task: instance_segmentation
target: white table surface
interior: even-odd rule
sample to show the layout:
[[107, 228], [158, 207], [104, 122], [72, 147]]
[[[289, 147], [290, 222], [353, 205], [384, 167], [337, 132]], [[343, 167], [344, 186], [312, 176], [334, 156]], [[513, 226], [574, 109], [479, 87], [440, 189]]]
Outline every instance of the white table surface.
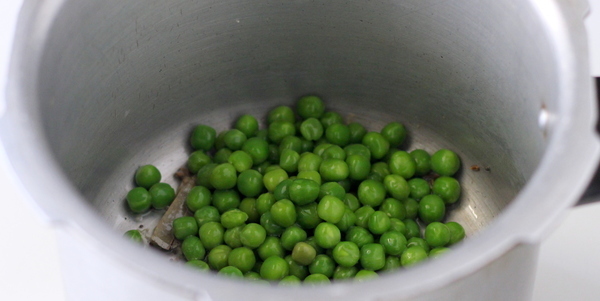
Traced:
[[[42, 222], [33, 205], [25, 202], [15, 189], [7, 173], [4, 158], [0, 158], [0, 189], [2, 197], [2, 210], [0, 210], [0, 272], [0, 300], [65, 300], [64, 295], [54, 231]], [[572, 208], [561, 226], [545, 240], [541, 247], [539, 266], [534, 292], [534, 301], [591, 300], [600, 300], [600, 203]], [[20, 1], [16, 0], [0, 0], [0, 90], [4, 88], [4, 83], [10, 42]], [[592, 12], [586, 21], [590, 39], [592, 76], [600, 76], [600, 0], [590, 0]]]

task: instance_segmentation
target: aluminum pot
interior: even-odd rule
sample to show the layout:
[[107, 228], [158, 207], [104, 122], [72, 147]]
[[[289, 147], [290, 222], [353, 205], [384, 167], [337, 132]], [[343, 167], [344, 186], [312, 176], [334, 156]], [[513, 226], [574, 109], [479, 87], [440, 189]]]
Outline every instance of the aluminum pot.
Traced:
[[[397, 0], [354, 3], [346, 1], [130, 0], [61, 0], [27, 1], [20, 15], [5, 101], [1, 107], [0, 137], [18, 185], [58, 229], [67, 294], [73, 300], [365, 300], [525, 300], [530, 297], [539, 242], [582, 194], [597, 165], [600, 144], [595, 134], [596, 108], [589, 74], [583, 21], [586, 6], [580, 1], [554, 0], [448, 0]], [[137, 217], [125, 210], [124, 197], [132, 185], [132, 174], [139, 165], [153, 163], [166, 175], [174, 173], [188, 155], [187, 137], [194, 124], [205, 123], [223, 131], [242, 112], [261, 116], [277, 104], [292, 104], [298, 95], [318, 92], [330, 108], [377, 131], [388, 121], [401, 121], [409, 128], [411, 138], [404, 148], [434, 150], [444, 147], [456, 150], [462, 158], [463, 197], [447, 219], [463, 222], [470, 238], [444, 257], [364, 283], [343, 283], [311, 288], [270, 287], [198, 273], [165, 259], [164, 254], [134, 245], [122, 238], [123, 231], [142, 225], [149, 229], [160, 215], [160, 211]], [[476, 172], [469, 169], [472, 164], [490, 168]], [[176, 179], [165, 175], [164, 180], [176, 186]]]

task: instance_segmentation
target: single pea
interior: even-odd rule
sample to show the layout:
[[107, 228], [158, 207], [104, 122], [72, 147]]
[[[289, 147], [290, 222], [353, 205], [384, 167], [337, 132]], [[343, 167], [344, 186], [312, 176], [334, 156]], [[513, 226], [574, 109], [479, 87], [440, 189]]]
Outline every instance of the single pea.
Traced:
[[263, 177], [263, 182], [268, 191], [271, 192], [276, 188], [279, 183], [287, 179], [288, 179], [288, 175], [286, 171], [282, 169], [277, 169], [267, 172]]
[[325, 134], [327, 140], [331, 143], [338, 146], [344, 147], [349, 143], [350, 139], [350, 132], [349, 127], [341, 123], [336, 123], [327, 127]]
[[139, 230], [133, 229], [134, 230], [130, 230], [124, 233], [124, 237], [126, 237], [137, 243], [143, 243], [143, 238]]
[[194, 186], [189, 192], [186, 199], [186, 204], [189, 209], [193, 212], [195, 212], [199, 209], [203, 207], [211, 205], [211, 199], [212, 195], [209, 189], [203, 186]]
[[295, 244], [295, 245], [292, 251], [291, 258], [297, 263], [304, 266], [308, 266], [312, 263], [316, 256], [317, 252], [315, 248], [309, 244], [305, 242], [299, 242]]
[[211, 157], [207, 155], [204, 151], [195, 151], [188, 157], [187, 166], [190, 173], [195, 174], [204, 166], [209, 163], [213, 163]]
[[292, 181], [288, 188], [289, 190], [289, 199], [298, 205], [305, 205], [316, 200], [319, 197], [320, 189], [319, 185], [315, 182], [311, 180], [303, 179], [297, 179]]
[[390, 231], [394, 231], [399, 232], [406, 236], [408, 231], [406, 226], [404, 222], [403, 221], [396, 218], [390, 218]]
[[410, 186], [406, 180], [402, 176], [394, 174], [391, 174], [386, 176], [383, 180], [383, 185], [388, 193], [394, 198], [401, 201], [407, 199], [410, 193]]
[[289, 251], [293, 250], [294, 246], [299, 242], [305, 241], [307, 238], [307, 234], [305, 230], [297, 226], [291, 226], [286, 229], [282, 234], [280, 239], [281, 245], [284, 249]]
[[446, 225], [448, 228], [450, 232], [450, 236], [449, 245], [452, 245], [457, 243], [463, 240], [465, 236], [465, 231], [463, 227], [459, 223], [455, 222], [447, 222]]
[[408, 184], [410, 188], [410, 197], [419, 200], [423, 197], [431, 193], [431, 190], [428, 182], [425, 180], [421, 178], [413, 178], [408, 181]]
[[297, 178], [300, 179], [307, 179], [311, 180], [315, 182], [320, 186], [322, 182], [321, 176], [318, 171], [302, 171], [297, 174]]
[[221, 224], [227, 229], [229, 229], [243, 225], [247, 221], [248, 217], [248, 215], [244, 212], [238, 209], [231, 209], [231, 210], [224, 212], [221, 216]]
[[454, 178], [446, 176], [441, 176], [434, 181], [433, 188], [433, 194], [440, 196], [446, 204], [452, 204], [458, 201], [460, 195], [461, 189], [459, 182]]
[[298, 263], [293, 259], [291, 254], [284, 257], [284, 258], [288, 264], [289, 268], [289, 275], [297, 277], [298, 279], [303, 280], [309, 273], [307, 266], [308, 265], [302, 265]]
[[358, 246], [354, 242], [348, 241], [344, 241], [339, 243], [334, 247], [333, 252], [333, 258], [340, 266], [349, 267], [353, 266], [357, 264], [360, 258], [360, 250]]
[[272, 141], [277, 144], [281, 142], [286, 136], [291, 136], [295, 135], [296, 131], [294, 124], [290, 122], [280, 121], [275, 121], [269, 125], [268, 130], [268, 138]]
[[248, 248], [253, 249], [257, 248], [265, 241], [267, 233], [265, 229], [261, 225], [254, 223], [250, 223], [244, 226], [240, 234], [240, 238], [243, 245]]
[[418, 237], [413, 237], [407, 240], [406, 248], [407, 247], [408, 248], [414, 246], [418, 246], [422, 248], [428, 253], [431, 247], [430, 246], [425, 239]]
[[279, 106], [269, 111], [267, 118], [268, 123], [271, 124], [274, 122], [279, 121], [284, 121], [292, 123], [296, 122], [295, 121], [295, 116], [293, 110], [288, 106]]
[[398, 151], [391, 155], [389, 161], [389, 165], [390, 171], [394, 174], [402, 176], [404, 179], [408, 179], [412, 178], [415, 173], [416, 168], [416, 164], [414, 160], [410, 154], [404, 151]]
[[386, 194], [386, 190], [383, 184], [379, 182], [372, 180], [366, 180], [361, 182], [358, 188], [358, 198], [360, 202], [364, 205], [374, 206], [378, 206], [382, 203], [385, 198]]
[[228, 163], [232, 164], [236, 170], [236, 171], [241, 173], [242, 172], [250, 169], [253, 165], [252, 157], [247, 153], [246, 152], [241, 150], [237, 150], [230, 155], [228, 159]]
[[256, 282], [260, 281], [264, 281], [258, 272], [250, 271], [246, 273], [245, 272], [244, 277], [245, 279]]
[[185, 238], [182, 243], [181, 248], [183, 254], [187, 260], [203, 260], [206, 254], [206, 251], [201, 241], [197, 236], [192, 235]]
[[275, 222], [271, 213], [272, 212], [268, 212], [264, 214], [262, 214], [260, 219], [260, 223], [264, 228], [269, 235], [275, 235], [279, 236], [286, 229]]
[[300, 132], [303, 138], [310, 141], [314, 141], [320, 139], [323, 135], [324, 131], [323, 126], [319, 120], [315, 118], [308, 118], [302, 122], [300, 128]]
[[196, 150], [202, 150], [207, 151], [213, 148], [215, 141], [216, 135], [216, 131], [212, 127], [204, 125], [197, 125], [194, 129], [191, 135], [190, 140], [191, 146]]
[[280, 153], [287, 149], [292, 150], [298, 153], [302, 153], [302, 142], [301, 138], [294, 136], [288, 136], [284, 138], [283, 138], [278, 147]]
[[210, 268], [208, 264], [204, 261], [200, 260], [190, 260], [185, 263], [185, 265], [193, 268], [197, 270], [204, 271], [208, 271]]
[[316, 243], [321, 247], [327, 249], [333, 248], [341, 239], [341, 233], [339, 229], [333, 224], [325, 222], [321, 222], [315, 229], [314, 235]]
[[296, 276], [293, 275], [289, 275], [283, 278], [279, 281], [279, 285], [288, 286], [297, 286], [301, 285], [302, 282], [301, 279]]
[[[283, 169], [277, 164], [272, 164], [268, 166], [264, 169], [264, 174], [269, 173], [267, 172], [273, 171], [279, 169]], [[264, 175], [263, 176], [264, 178]]]
[[225, 146], [229, 149], [233, 151], [240, 150], [247, 139], [246, 135], [241, 131], [237, 129], [228, 130], [223, 139], [224, 139]]
[[367, 132], [367, 131], [364, 126], [357, 122], [353, 122], [347, 125], [350, 133], [350, 137], [349, 142], [354, 144], [361, 143], [364, 136]]
[[350, 193], [346, 193], [343, 199], [342, 200], [347, 207], [351, 210], [354, 211], [359, 208], [361, 204], [360, 203], [358, 199], [354, 194]]
[[387, 272], [394, 271], [401, 267], [401, 265], [400, 258], [397, 256], [387, 256], [386, 259], [384, 267], [380, 270], [383, 272]]
[[295, 181], [291, 179], [286, 179], [278, 184], [273, 192], [273, 194], [276, 200], [289, 199], [289, 186]]
[[367, 146], [371, 154], [374, 159], [381, 159], [386, 155], [389, 150], [390, 146], [389, 142], [379, 133], [375, 132], [369, 132], [363, 137], [362, 144]]
[[335, 280], [339, 280], [350, 279], [354, 277], [358, 271], [357, 267], [356, 266], [346, 267], [339, 265], [335, 268], [333, 276], [334, 281]]
[[368, 280], [378, 278], [379, 276], [376, 272], [368, 270], [362, 270], [358, 271], [354, 278], [357, 282], [367, 281]]
[[335, 145], [330, 146], [324, 150], [321, 156], [324, 160], [330, 159], [334, 159], [345, 160], [346, 156], [346, 154], [344, 150], [339, 146]]
[[[354, 182], [348, 178], [346, 178], [346, 179], [335, 182], [342, 187], [345, 192], [351, 190], [353, 186]], [[344, 197], [341, 194], [339, 198], [341, 199]]]
[[189, 236], [198, 234], [198, 226], [196, 221], [193, 217], [185, 216], [184, 217], [180, 217], [173, 220], [173, 234], [177, 239], [182, 240]]
[[232, 250], [229, 246], [223, 245], [219, 245], [211, 249], [207, 257], [208, 264], [215, 270], [219, 270], [227, 266], [228, 266], [228, 261], [229, 255]]
[[428, 174], [431, 170], [431, 157], [428, 152], [422, 149], [417, 149], [410, 152], [411, 157], [414, 159], [416, 166], [415, 171], [415, 175], [419, 176], [423, 176]]
[[241, 201], [239, 194], [237, 190], [231, 189], [225, 190], [215, 190], [213, 193], [212, 202], [213, 206], [217, 208], [221, 214], [229, 210], [234, 209], [238, 207]]
[[406, 211], [406, 218], [410, 218], [413, 219], [417, 217], [419, 208], [419, 203], [415, 200], [411, 198], [409, 198], [403, 201]]
[[368, 222], [370, 217], [375, 211], [371, 206], [367, 205], [366, 205], [359, 208], [355, 211], [356, 219], [356, 220], [355, 224], [360, 227], [364, 228], [368, 228]]
[[238, 248], [243, 246], [240, 235], [243, 228], [243, 226], [239, 226], [237, 227], [225, 230], [223, 238], [225, 244], [232, 248]]
[[443, 200], [439, 196], [435, 195], [427, 195], [420, 200], [419, 207], [419, 218], [427, 224], [434, 222], [442, 221], [445, 215], [445, 204]]
[[245, 170], [239, 174], [237, 181], [237, 188], [239, 192], [243, 195], [247, 197], [254, 197], [260, 194], [264, 187], [263, 181], [263, 177], [258, 171], [254, 170]]
[[234, 127], [238, 130], [242, 132], [246, 137], [251, 137], [255, 136], [258, 131], [259, 126], [258, 123], [257, 119], [251, 115], [246, 114], [239, 117], [236, 122]]
[[297, 217], [297, 223], [304, 229], [313, 229], [317, 227], [322, 221], [320, 217], [318, 216], [318, 212], [317, 208], [318, 206], [315, 202], [311, 202], [311, 203], [304, 205], [296, 207]]
[[331, 144], [326, 142], [322, 142], [324, 143], [316, 144], [318, 145], [314, 148], [313, 153], [321, 157], [323, 156], [323, 154], [327, 148], [328, 148], [334, 145]]
[[419, 225], [415, 222], [415, 220], [406, 218], [408, 219], [403, 220], [404, 226], [405, 224], [406, 230], [405, 236], [408, 240], [414, 237], [420, 237], [420, 229]]
[[346, 233], [345, 239], [348, 241], [351, 241], [355, 243], [359, 248], [365, 245], [366, 244], [372, 243], [374, 242], [374, 238], [372, 234], [366, 229], [362, 227], [351, 227]]
[[217, 151], [223, 148], [225, 148], [225, 145], [224, 138], [228, 130], [223, 130], [225, 131], [221, 131], [216, 137], [214, 143], [214, 147]]
[[322, 274], [330, 278], [332, 277], [335, 269], [336, 264], [335, 264], [334, 260], [330, 257], [324, 254], [318, 254], [309, 266], [309, 272], [312, 274]]
[[430, 247], [434, 248], [446, 246], [449, 242], [451, 236], [450, 231], [446, 225], [442, 223], [438, 222], [434, 222], [427, 225], [424, 234], [424, 238]]
[[370, 216], [368, 220], [368, 229], [374, 234], [382, 234], [389, 230], [389, 229], [391, 225], [390, 219], [386, 213], [382, 211], [374, 211]]
[[220, 220], [220, 214], [217, 208], [213, 206], [207, 206], [200, 208], [194, 213], [194, 217], [196, 220], [198, 226], [200, 227], [206, 223], [211, 222], [219, 222]]
[[314, 148], [314, 142], [310, 140], [308, 140], [304, 138], [300, 138], [301, 142], [301, 151], [298, 153], [302, 154], [304, 153], [311, 152]]
[[389, 231], [382, 234], [379, 241], [384, 248], [386, 254], [397, 256], [400, 256], [406, 248], [407, 243], [407, 239], [402, 233], [394, 231]]
[[371, 270], [374, 271], [379, 270], [383, 268], [385, 264], [385, 252], [384, 248], [381, 244], [373, 243], [369, 243], [364, 245], [360, 248], [360, 262], [363, 268], [367, 270]]
[[237, 182], [237, 172], [234, 166], [230, 163], [225, 163], [217, 165], [213, 171], [210, 176], [210, 182], [212, 186], [216, 189], [230, 189], [236, 186]]
[[261, 215], [267, 212], [270, 212], [270, 210], [273, 204], [277, 201], [275, 198], [273, 193], [268, 192], [260, 195], [257, 199], [256, 204], [259, 215]]
[[311, 152], [304, 152], [306, 153], [301, 154], [299, 159], [298, 162], [298, 170], [299, 172], [306, 171], [318, 171], [323, 159], [319, 156]]
[[296, 110], [299, 116], [305, 119], [312, 118], [320, 118], [323, 114], [325, 110], [325, 106], [321, 98], [317, 96], [313, 95], [308, 95], [300, 98], [296, 105]]
[[346, 158], [346, 162], [348, 166], [349, 172], [349, 178], [353, 180], [362, 181], [360, 180], [365, 180], [370, 172], [371, 166], [369, 159], [361, 155], [351, 155]]
[[249, 154], [251, 156], [253, 164], [256, 165], [260, 164], [266, 161], [268, 157], [269, 153], [269, 149], [268, 145], [269, 145], [267, 141], [257, 137], [254, 137], [247, 140], [242, 146], [242, 150]]
[[159, 170], [155, 166], [151, 165], [146, 165], [139, 167], [135, 174], [135, 181], [137, 185], [146, 189], [150, 189], [153, 185], [160, 182], [161, 178], [161, 174]]
[[260, 214], [258, 212], [256, 205], [256, 199], [254, 198], [244, 198], [241, 202], [238, 208], [242, 211], [246, 213], [248, 216], [247, 222], [258, 222], [260, 218]]
[[280, 157], [280, 159], [279, 164], [283, 170], [284, 170], [289, 173], [293, 173], [297, 172], [298, 168], [298, 164], [300, 157], [300, 156], [296, 151], [289, 149], [285, 149], [281, 152]]
[[226, 266], [219, 271], [218, 274], [228, 277], [243, 278], [243, 274], [241, 270], [236, 267], [230, 266]]
[[446, 253], [451, 249], [444, 247], [433, 248], [429, 253], [429, 258], [437, 258]]
[[324, 181], [338, 181], [346, 179], [348, 177], [349, 173], [348, 165], [344, 161], [337, 159], [325, 159], [321, 164], [319, 170], [321, 176]]
[[328, 284], [330, 283], [330, 279], [325, 275], [321, 274], [312, 274], [310, 275], [309, 275], [305, 278], [303, 283], [310, 286], [321, 285]]
[[328, 183], [323, 183], [320, 188], [319, 194], [319, 198], [322, 198], [326, 196], [333, 196], [339, 199], [342, 199], [345, 195], [346, 191], [339, 183], [335, 182], [326, 182]]
[[381, 211], [386, 213], [390, 218], [394, 218], [402, 220], [402, 219], [406, 218], [406, 211], [405, 207], [403, 203], [393, 198], [386, 198], [381, 205], [382, 206], [378, 209]]
[[142, 213], [148, 211], [152, 205], [152, 195], [145, 188], [141, 187], [136, 187], [129, 191], [126, 197], [127, 204], [131, 211], [135, 213]]
[[207, 222], [201, 226], [198, 233], [201, 240], [203, 244], [206, 249], [210, 250], [224, 243], [224, 234], [225, 230], [221, 224], [217, 222]]
[[413, 246], [409, 247], [402, 253], [401, 258], [401, 265], [405, 267], [411, 266], [426, 259], [428, 257], [427, 253], [422, 247], [416, 246]]
[[219, 164], [228, 163], [229, 161], [229, 159], [233, 152], [230, 149], [226, 148], [221, 148], [214, 154], [213, 159], [215, 163]]
[[275, 223], [283, 227], [289, 227], [293, 225], [296, 221], [297, 217], [296, 210], [294, 205], [289, 199], [283, 199], [278, 201], [271, 207], [270, 212], [272, 216]]
[[320, 218], [330, 223], [334, 224], [339, 222], [344, 214], [345, 210], [345, 206], [343, 202], [338, 198], [330, 195], [327, 195], [322, 198], [318, 204], [317, 211]]
[[258, 130], [255, 136], [255, 137], [263, 140], [266, 141], [268, 140], [268, 129], [261, 129], [263, 130]]
[[401, 124], [397, 122], [389, 122], [381, 131], [381, 135], [389, 141], [391, 147], [397, 147], [401, 145], [404, 141], [406, 137], [406, 131], [405, 127]]
[[200, 186], [203, 186], [209, 189], [214, 189], [214, 188], [210, 182], [210, 176], [215, 168], [219, 165], [215, 163], [209, 163], [204, 166], [198, 171], [197, 176], [196, 184]]
[[283, 258], [276, 256], [272, 256], [264, 260], [260, 270], [260, 274], [263, 279], [274, 281], [276, 280], [280, 280], [289, 274], [289, 267], [287, 263]]
[[382, 178], [380, 174], [370, 172], [368, 176], [367, 175], [367, 180], [371, 180], [376, 181], [382, 183], [384, 179]]
[[371, 157], [371, 153], [368, 147], [362, 144], [351, 144], [343, 148], [347, 156], [348, 157], [354, 155], [359, 155], [365, 157], [370, 163]]
[[460, 167], [460, 160], [456, 153], [450, 150], [446, 149], [441, 149], [434, 153], [431, 157], [431, 168], [433, 171], [441, 176], [452, 176], [457, 172]]
[[338, 223], [334, 224], [341, 230], [339, 231], [346, 231], [351, 227], [355, 225], [356, 219], [357, 219], [355, 214], [353, 211], [346, 207], [344, 211], [344, 213], [341, 219]]
[[257, 249], [257, 253], [262, 260], [266, 260], [268, 258], [272, 256], [285, 257], [285, 251], [282, 246], [280, 242], [279, 238], [271, 236], [265, 238], [265, 240]]
[[388, 164], [384, 162], [375, 162], [371, 167], [371, 168], [370, 172], [378, 174], [383, 178], [388, 175], [391, 174]]
[[326, 129], [330, 126], [334, 124], [343, 124], [344, 122], [343, 118], [339, 113], [331, 111], [330, 111], [323, 113], [323, 114], [320, 119], [321, 122], [324, 128]]

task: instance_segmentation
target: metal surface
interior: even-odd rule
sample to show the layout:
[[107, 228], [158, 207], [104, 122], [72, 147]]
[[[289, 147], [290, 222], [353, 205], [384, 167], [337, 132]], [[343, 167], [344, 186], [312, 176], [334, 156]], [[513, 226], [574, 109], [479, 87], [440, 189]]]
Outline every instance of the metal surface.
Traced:
[[[328, 108], [341, 112], [347, 121], [360, 121], [377, 131], [388, 121], [402, 121], [411, 133], [407, 149], [424, 148], [430, 152], [443, 147], [457, 150], [463, 161], [461, 180], [465, 189], [460, 202], [448, 219], [463, 222], [471, 238], [445, 258], [365, 284], [341, 284], [296, 292], [293, 298], [364, 299], [379, 297], [429, 299], [451, 291], [464, 299], [475, 299], [492, 287], [481, 287], [480, 279], [487, 279], [500, 293], [515, 282], [530, 283], [536, 247], [541, 235], [579, 197], [592, 174], [599, 150], [593, 131], [596, 110], [591, 95], [580, 10], [558, 1], [497, 1], [485, 4], [478, 1], [389, 1], [356, 4], [343, 1], [274, 3], [267, 1], [110, 1], [27, 1], [22, 12], [5, 114], [0, 121], [0, 138], [25, 189], [53, 221], [59, 221], [72, 239], [102, 254], [116, 269], [126, 270], [136, 282], [162, 283], [173, 291], [194, 291], [220, 301], [242, 295], [248, 299], [280, 299], [288, 290], [258, 286], [195, 273], [169, 263], [157, 253], [142, 250], [121, 239], [121, 232], [141, 225], [149, 229], [161, 213], [137, 217], [127, 212], [123, 200], [138, 165], [153, 163], [165, 174], [172, 175], [188, 155], [187, 138], [193, 125], [203, 122], [223, 131], [243, 112], [260, 117], [275, 104], [290, 103], [304, 93], [318, 93], [326, 99]], [[517, 298], [527, 298], [529, 286], [512, 290]], [[468, 167], [474, 164], [491, 169], [473, 173]], [[528, 267], [512, 277], [513, 267]], [[163, 180], [175, 185], [174, 178], [166, 176]], [[224, 289], [235, 284], [236, 290]]]

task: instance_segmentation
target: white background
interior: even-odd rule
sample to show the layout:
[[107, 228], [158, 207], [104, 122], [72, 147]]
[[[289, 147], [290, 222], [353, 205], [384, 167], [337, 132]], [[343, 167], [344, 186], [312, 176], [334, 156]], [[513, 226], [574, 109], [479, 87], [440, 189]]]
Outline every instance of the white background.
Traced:
[[[43, 223], [32, 204], [26, 203], [16, 192], [6, 171], [5, 159], [0, 156], [0, 192], [2, 208], [0, 214], [0, 300], [64, 300], [63, 284], [61, 279], [55, 235], [52, 229]], [[556, 301], [563, 300], [600, 300], [600, 203], [575, 208], [571, 210], [563, 224], [542, 244], [538, 272], [534, 294], [534, 300]], [[20, 1], [16, 0], [0, 0], [0, 91], [3, 91], [10, 43]], [[586, 21], [590, 42], [592, 75], [600, 77], [600, 0], [590, 0], [592, 12]]]

